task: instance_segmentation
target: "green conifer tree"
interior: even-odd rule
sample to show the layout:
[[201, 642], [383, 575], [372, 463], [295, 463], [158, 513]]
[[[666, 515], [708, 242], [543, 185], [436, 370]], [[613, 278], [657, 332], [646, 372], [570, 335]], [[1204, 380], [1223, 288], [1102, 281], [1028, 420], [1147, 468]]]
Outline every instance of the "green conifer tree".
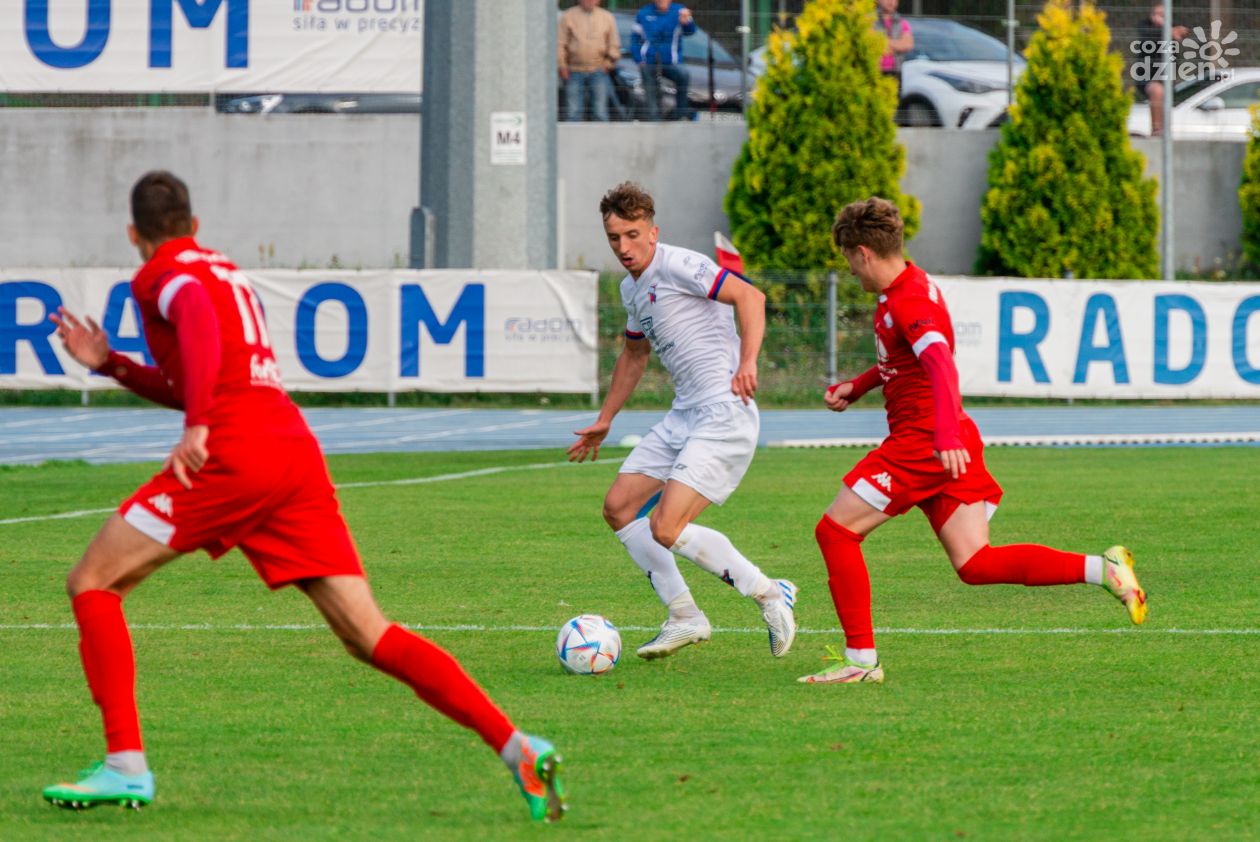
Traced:
[[1254, 270], [1260, 269], [1260, 107], [1252, 107], [1253, 130], [1245, 156], [1239, 198], [1242, 214], [1242, 245], [1244, 257]]
[[1010, 120], [1002, 127], [1000, 141], [989, 156], [989, 187], [981, 207], [983, 234], [977, 262], [979, 272], [1029, 277], [1154, 278], [1158, 270], [1156, 183], [1143, 175], [1144, 157], [1132, 148], [1125, 126], [1132, 98], [1122, 87], [1123, 60], [1108, 50], [1109, 36], [1104, 14], [1087, 2], [1074, 12], [1071, 0], [1049, 0], [1038, 18], [1040, 29], [1032, 38], [1026, 51], [1027, 67], [1017, 85]]
[[908, 237], [918, 228], [919, 202], [901, 193], [899, 182], [905, 168], [904, 151], [895, 138], [896, 83], [880, 74], [878, 62], [886, 47], [886, 38], [874, 30], [873, 0], [809, 0], [797, 20], [795, 32], [775, 31], [768, 41], [766, 73], [758, 80], [747, 114], [748, 138], [734, 167], [724, 207], [731, 225], [732, 239], [751, 268], [759, 272], [846, 269], [843, 256], [832, 246], [830, 228], [839, 210], [848, 203], [875, 195], [894, 201], [902, 211]]

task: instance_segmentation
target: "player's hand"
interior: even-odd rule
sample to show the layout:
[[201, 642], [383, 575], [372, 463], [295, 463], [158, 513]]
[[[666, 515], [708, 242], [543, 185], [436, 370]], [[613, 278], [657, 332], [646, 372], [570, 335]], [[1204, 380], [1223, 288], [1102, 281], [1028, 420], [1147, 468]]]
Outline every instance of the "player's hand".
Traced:
[[58, 326], [56, 332], [66, 350], [76, 361], [90, 369], [94, 370], [105, 364], [110, 350], [107, 333], [88, 316], [83, 323], [64, 307], [58, 307], [57, 313], [49, 315], [49, 320]]
[[209, 429], [207, 425], [196, 425], [186, 428], [183, 436], [167, 458], [163, 469], [171, 469], [180, 483], [187, 489], [193, 488], [189, 472], [198, 472], [205, 464], [209, 455], [206, 445]]
[[757, 373], [755, 363], [740, 364], [731, 383], [731, 391], [742, 400], [746, 406], [754, 397], [757, 390]]
[[966, 448], [960, 447], [959, 448], [935, 451], [934, 455], [940, 460], [944, 468], [951, 473], [952, 478], [956, 479], [967, 472], [967, 464], [972, 460]]
[[693, 17], [691, 10], [688, 8], [684, 7], [680, 10], [679, 17], [679, 22], [683, 25], [687, 25], [692, 21]]
[[559, 74], [562, 80], [568, 81], [570, 78], [570, 70], [566, 67], [560, 67], [559, 70]]
[[568, 448], [568, 461], [583, 462], [589, 453], [592, 461], [597, 460], [600, 445], [608, 434], [612, 422], [604, 421], [597, 421], [591, 425], [574, 433], [581, 438]]
[[824, 392], [824, 402], [828, 409], [837, 412], [842, 412], [850, 406], [851, 402], [848, 398], [852, 394], [853, 384], [850, 380], [829, 386]]

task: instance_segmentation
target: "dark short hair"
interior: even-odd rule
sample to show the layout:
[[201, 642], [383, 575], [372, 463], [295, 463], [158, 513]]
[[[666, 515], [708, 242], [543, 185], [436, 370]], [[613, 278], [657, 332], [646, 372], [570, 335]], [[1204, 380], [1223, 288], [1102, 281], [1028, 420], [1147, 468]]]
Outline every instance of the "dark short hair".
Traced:
[[600, 203], [600, 214], [605, 220], [611, 215], [615, 215], [623, 219], [634, 221], [645, 218], [651, 223], [654, 219], [655, 211], [653, 198], [637, 184], [627, 181], [618, 185], [606, 193]]
[[851, 249], [865, 245], [882, 258], [902, 253], [904, 224], [896, 205], [890, 201], [877, 197], [872, 197], [864, 201], [853, 202], [842, 209], [837, 217], [832, 229], [834, 243], [842, 249]]
[[192, 230], [192, 213], [188, 188], [184, 182], [170, 172], [158, 170], [146, 173], [136, 182], [131, 193], [131, 210], [133, 223], [140, 238], [153, 244], [190, 234]]

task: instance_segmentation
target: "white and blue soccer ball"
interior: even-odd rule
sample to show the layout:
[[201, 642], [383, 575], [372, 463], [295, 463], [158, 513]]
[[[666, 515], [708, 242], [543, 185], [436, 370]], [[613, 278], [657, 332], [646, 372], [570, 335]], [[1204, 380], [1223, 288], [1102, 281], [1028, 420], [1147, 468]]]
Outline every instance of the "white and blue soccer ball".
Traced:
[[592, 614], [583, 614], [568, 621], [560, 629], [556, 643], [556, 653], [563, 667], [570, 673], [586, 675], [598, 675], [611, 671], [620, 658], [622, 645], [619, 633], [613, 624], [603, 616]]

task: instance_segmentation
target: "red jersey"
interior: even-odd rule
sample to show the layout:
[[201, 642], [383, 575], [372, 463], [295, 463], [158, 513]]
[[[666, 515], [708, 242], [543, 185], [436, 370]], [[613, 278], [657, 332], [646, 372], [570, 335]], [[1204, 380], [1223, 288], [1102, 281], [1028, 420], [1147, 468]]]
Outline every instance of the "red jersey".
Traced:
[[[188, 424], [203, 423], [219, 429], [248, 427], [249, 431], [285, 434], [310, 434], [298, 410], [285, 392], [261, 307], [247, 278], [225, 255], [201, 249], [191, 236], [164, 242], [132, 280], [131, 290], [141, 313], [146, 340], [170, 395], [154, 394], [154, 387], [164, 385], [140, 371], [109, 371], [115, 357], [102, 369], [132, 387], [130, 380], [141, 380], [139, 393], [188, 412]], [[200, 285], [208, 297], [213, 313], [206, 307], [195, 324], [204, 330], [218, 330], [218, 367], [201, 375], [189, 375], [197, 370], [197, 361], [184, 360], [184, 353], [197, 353], [178, 335], [172, 312], [181, 289], [190, 284]], [[196, 392], [203, 407], [188, 406]], [[209, 377], [207, 384], [191, 382], [191, 377]]]
[[[894, 434], [911, 430], [932, 434], [936, 426], [934, 398], [930, 378], [918, 356], [933, 343], [943, 343], [952, 357], [954, 347], [954, 334], [951, 319], [940, 291], [925, 273], [911, 262], [907, 267], [879, 297], [874, 319], [878, 371], [884, 384], [884, 393], [890, 431]], [[959, 418], [966, 417], [959, 411]]]

